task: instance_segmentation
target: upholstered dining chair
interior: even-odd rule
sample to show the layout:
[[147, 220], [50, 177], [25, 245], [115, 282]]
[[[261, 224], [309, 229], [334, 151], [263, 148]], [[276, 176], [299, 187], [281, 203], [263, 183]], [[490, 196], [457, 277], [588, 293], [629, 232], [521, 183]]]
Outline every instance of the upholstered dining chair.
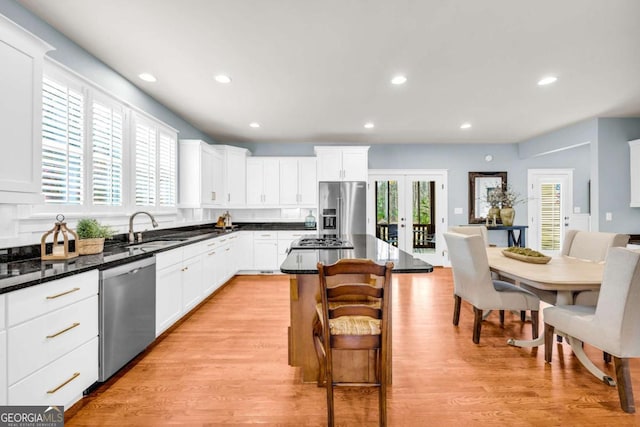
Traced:
[[[320, 368], [319, 383], [323, 382], [326, 388], [327, 398], [328, 426], [334, 426], [334, 387], [342, 385], [353, 386], [378, 386], [379, 414], [379, 426], [385, 426], [387, 415], [386, 403], [387, 387], [389, 377], [387, 368], [390, 362], [391, 273], [394, 265], [391, 261], [382, 266], [368, 259], [342, 259], [331, 265], [317, 264], [320, 282], [320, 301], [317, 305], [318, 320], [313, 327], [314, 343], [319, 360]], [[334, 381], [333, 350], [372, 350], [375, 354], [375, 378], [374, 382], [356, 383], [344, 383]]]
[[[594, 232], [580, 231], [571, 229], [566, 232], [561, 251], [561, 255], [597, 262], [601, 262], [605, 261], [608, 250], [612, 247], [625, 247], [629, 240], [630, 236], [626, 234], [599, 232]], [[588, 305], [595, 306], [598, 298], [598, 291], [580, 291], [574, 297], [574, 304], [579, 305]]]
[[453, 226], [449, 228], [449, 231], [455, 233], [469, 235], [481, 235], [485, 243], [485, 246], [489, 246], [488, 234], [488, 230], [486, 226], [482, 225], [474, 225], [470, 226]]
[[[640, 357], [640, 335], [637, 329], [640, 321], [640, 253], [621, 248], [611, 248], [608, 253], [601, 286], [596, 307], [574, 305], [546, 307], [543, 312], [545, 327], [545, 359], [548, 364], [552, 362], [554, 330], [562, 331], [573, 349], [587, 343], [613, 356], [619, 397], [622, 409], [626, 412], [633, 413], [635, 409], [630, 373], [629, 358]], [[586, 368], [595, 374], [595, 366], [588, 360], [581, 360]], [[613, 382], [607, 377], [603, 377], [603, 381], [609, 385]]]
[[473, 305], [474, 317], [473, 342], [479, 344], [483, 310], [500, 310], [500, 323], [504, 325], [504, 310], [531, 311], [532, 335], [534, 339], [538, 337], [538, 315], [540, 300], [536, 295], [506, 282], [492, 279], [487, 256], [485, 243], [480, 235], [465, 235], [448, 232], [444, 234], [453, 271], [454, 287], [454, 305], [453, 324], [457, 326], [459, 322], [461, 303], [463, 299]]

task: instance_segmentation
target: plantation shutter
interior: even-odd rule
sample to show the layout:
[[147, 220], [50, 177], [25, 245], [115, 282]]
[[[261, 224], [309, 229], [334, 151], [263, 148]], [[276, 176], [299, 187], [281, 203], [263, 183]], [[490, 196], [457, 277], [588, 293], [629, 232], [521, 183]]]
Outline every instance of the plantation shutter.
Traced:
[[540, 215], [541, 237], [541, 250], [560, 250], [561, 226], [561, 208], [560, 197], [561, 185], [556, 183], [543, 183], [540, 187]]
[[121, 109], [115, 109], [94, 100], [92, 108], [92, 151], [93, 155], [92, 182], [93, 204], [104, 206], [122, 206], [122, 189], [123, 183], [122, 179], [123, 145], [123, 115]]
[[158, 191], [159, 195], [159, 205], [163, 207], [171, 207], [176, 205], [176, 184], [177, 138], [173, 135], [160, 131], [159, 144], [158, 171], [159, 175], [158, 179], [159, 185]]
[[157, 132], [155, 128], [137, 118], [135, 129], [135, 204], [138, 206], [156, 206], [156, 148]]
[[75, 90], [64, 84], [44, 76], [43, 81], [42, 151], [42, 191], [45, 198], [45, 203], [56, 204], [81, 205], [83, 201], [82, 193], [83, 185], [83, 145], [84, 97], [80, 90]]

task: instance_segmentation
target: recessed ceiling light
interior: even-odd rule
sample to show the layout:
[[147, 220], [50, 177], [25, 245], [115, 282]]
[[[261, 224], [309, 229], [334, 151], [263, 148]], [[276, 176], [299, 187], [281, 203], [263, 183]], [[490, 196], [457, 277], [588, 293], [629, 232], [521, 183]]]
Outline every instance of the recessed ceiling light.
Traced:
[[553, 83], [557, 81], [557, 77], [553, 76], [547, 76], [538, 81], [537, 85], [538, 84], [540, 86], [548, 85]]
[[401, 85], [405, 83], [406, 83], [407, 79], [404, 75], [397, 75], [392, 78], [391, 83], [395, 85]]
[[223, 84], [227, 84], [231, 82], [232, 81], [230, 77], [226, 75], [220, 74], [221, 75], [216, 75], [215, 78], [216, 81]]
[[249, 124], [250, 127], [255, 128], [260, 128], [261, 125], [260, 124], [256, 122], [253, 122]]
[[149, 73], [140, 73], [138, 77], [143, 80], [149, 82], [155, 82], [157, 81], [156, 77]]
[[468, 129], [472, 127], [472, 125], [470, 123], [466, 122], [460, 125], [460, 129]]
[[370, 122], [368, 122], [364, 124], [364, 128], [371, 129], [375, 127], [374, 123]]

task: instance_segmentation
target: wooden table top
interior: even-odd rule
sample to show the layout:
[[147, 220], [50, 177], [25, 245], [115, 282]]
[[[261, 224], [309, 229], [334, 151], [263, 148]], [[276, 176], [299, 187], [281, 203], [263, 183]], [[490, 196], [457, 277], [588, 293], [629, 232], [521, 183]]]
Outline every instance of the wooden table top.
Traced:
[[563, 256], [555, 256], [546, 264], [535, 264], [505, 257], [502, 253], [503, 247], [488, 247], [487, 251], [490, 269], [501, 275], [537, 288], [547, 290], [567, 291], [594, 290], [599, 289], [603, 277], [604, 263], [600, 263]]

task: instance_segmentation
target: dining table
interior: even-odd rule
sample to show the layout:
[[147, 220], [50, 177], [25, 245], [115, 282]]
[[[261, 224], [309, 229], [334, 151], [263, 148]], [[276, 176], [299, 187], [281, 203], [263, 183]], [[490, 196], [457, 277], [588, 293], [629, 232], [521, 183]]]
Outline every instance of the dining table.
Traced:
[[[552, 256], [548, 263], [540, 263], [528, 262], [506, 256], [503, 252], [506, 248], [498, 247], [487, 247], [487, 254], [490, 270], [498, 275], [499, 279], [511, 282], [517, 286], [526, 285], [534, 292], [538, 291], [547, 294], [555, 294], [555, 300], [554, 305], [574, 305], [574, 295], [579, 291], [598, 290], [601, 285], [605, 266], [604, 262], [595, 262], [562, 255]], [[600, 379], [606, 377], [610, 378], [591, 362], [586, 355], [581, 345], [571, 345], [573, 352], [583, 365], [594, 375]], [[536, 347], [544, 345], [544, 333], [536, 339], [528, 340], [518, 340], [511, 338], [507, 341], [509, 345], [520, 347]], [[567, 337], [570, 345], [572, 337]], [[558, 335], [562, 335], [562, 331], [558, 331]]]

